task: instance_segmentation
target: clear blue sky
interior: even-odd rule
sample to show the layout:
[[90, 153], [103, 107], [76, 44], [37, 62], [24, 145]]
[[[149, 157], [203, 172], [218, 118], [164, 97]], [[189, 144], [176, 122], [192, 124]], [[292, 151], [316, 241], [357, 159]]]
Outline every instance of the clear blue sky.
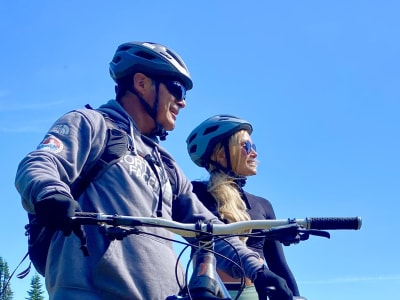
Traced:
[[[360, 231], [333, 232], [330, 240], [315, 237], [301, 244], [285, 248], [287, 258], [297, 279], [302, 294], [310, 300], [356, 299], [371, 300], [396, 297], [400, 284], [397, 221], [400, 209], [400, 122], [399, 1], [393, 1], [166, 1], [42, 1], [4, 1], [0, 2], [1, 69], [0, 74], [0, 135], [2, 139], [0, 181], [1, 192], [0, 255], [8, 262], [11, 272], [26, 252], [24, 229], [26, 217], [14, 186], [15, 169], [23, 156], [35, 148], [49, 127], [61, 114], [89, 103], [96, 107], [113, 97], [114, 85], [108, 74], [108, 64], [116, 48], [120, 43], [132, 40], [147, 40], [166, 44], [178, 52], [186, 61], [195, 83], [193, 90], [188, 93], [187, 106], [178, 117], [176, 130], [170, 134], [164, 145], [175, 157], [190, 179], [206, 178], [205, 172], [192, 164], [186, 152], [185, 139], [192, 128], [207, 117], [219, 113], [235, 114], [252, 122], [254, 127], [253, 141], [257, 144], [260, 163], [258, 175], [248, 179], [247, 190], [270, 199], [279, 218], [300, 218], [316, 216], [362, 216], [364, 225]], [[17, 300], [26, 297], [31, 277], [21, 280], [13, 278], [11, 285]]]

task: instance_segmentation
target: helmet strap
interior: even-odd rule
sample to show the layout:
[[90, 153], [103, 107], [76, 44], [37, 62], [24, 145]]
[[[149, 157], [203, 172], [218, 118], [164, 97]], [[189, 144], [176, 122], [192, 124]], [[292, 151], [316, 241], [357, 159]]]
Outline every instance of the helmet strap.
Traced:
[[226, 169], [232, 172], [233, 174], [232, 167], [230, 154], [229, 147], [229, 140], [227, 139], [225, 139], [223, 143], [223, 147], [224, 147], [226, 161], [227, 165]]
[[[230, 155], [229, 146], [229, 139], [225, 139], [223, 143], [224, 150], [225, 152], [226, 162], [227, 166], [225, 167], [223, 166], [219, 163], [215, 161], [211, 160], [208, 161], [208, 165], [212, 165], [216, 167], [217, 170], [214, 171], [218, 172], [219, 171], [224, 173], [228, 175], [229, 177], [233, 178], [234, 182], [237, 184], [239, 188], [242, 188], [245, 184], [247, 179], [246, 177], [237, 175], [232, 169], [231, 159]], [[209, 167], [206, 168], [209, 169]]]
[[230, 154], [229, 147], [229, 139], [225, 139], [223, 142], [224, 151], [225, 153], [226, 163], [226, 167], [225, 167], [218, 162], [210, 159], [209, 158], [206, 166], [207, 170], [210, 170], [210, 165], [213, 165], [216, 169], [221, 171], [227, 174], [232, 177], [236, 177], [236, 176], [232, 169]]
[[152, 135], [159, 136], [161, 140], [165, 140], [168, 134], [161, 124], [157, 121], [158, 110], [159, 102], [159, 82], [155, 80], [156, 86], [156, 97], [152, 108], [137, 91], [133, 88], [129, 88], [129, 91], [136, 95], [145, 109], [148, 115], [153, 119], [155, 126], [155, 127], [150, 135]]

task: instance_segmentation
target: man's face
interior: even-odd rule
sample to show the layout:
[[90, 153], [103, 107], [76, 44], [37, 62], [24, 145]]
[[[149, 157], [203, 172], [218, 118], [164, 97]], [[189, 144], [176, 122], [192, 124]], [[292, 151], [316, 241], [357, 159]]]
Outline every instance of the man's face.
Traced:
[[[166, 131], [170, 131], [174, 129], [176, 120], [180, 110], [186, 106], [184, 89], [180, 91], [181, 87], [179, 82], [168, 81], [164, 83], [161, 82], [159, 85], [159, 99], [157, 120], [164, 128]], [[176, 99], [180, 97], [182, 99]]]

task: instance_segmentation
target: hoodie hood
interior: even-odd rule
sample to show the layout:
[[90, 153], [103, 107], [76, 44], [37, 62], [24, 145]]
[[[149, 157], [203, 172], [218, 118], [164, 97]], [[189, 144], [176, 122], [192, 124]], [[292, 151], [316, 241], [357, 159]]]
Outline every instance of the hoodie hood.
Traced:
[[[99, 107], [98, 110], [107, 113], [122, 129], [132, 133], [133, 129], [139, 133], [139, 134], [144, 135], [140, 131], [137, 125], [133, 119], [121, 105], [116, 100], [112, 99], [107, 102]], [[158, 144], [159, 140], [157, 136], [153, 135], [149, 136], [145, 135], [148, 139], [149, 138]]]

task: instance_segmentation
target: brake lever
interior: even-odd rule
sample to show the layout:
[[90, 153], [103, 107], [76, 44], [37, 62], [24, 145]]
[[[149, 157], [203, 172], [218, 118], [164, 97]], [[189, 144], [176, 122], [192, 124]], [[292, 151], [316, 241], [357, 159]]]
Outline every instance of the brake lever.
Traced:
[[125, 228], [121, 226], [103, 225], [99, 228], [100, 233], [110, 240], [122, 240], [129, 235], [134, 234], [138, 234], [141, 232], [136, 228]]
[[296, 244], [300, 242], [308, 239], [310, 235], [320, 236], [323, 237], [330, 238], [330, 233], [326, 231], [311, 229], [304, 229], [297, 224], [288, 224], [288, 225], [272, 228], [268, 230], [264, 231], [265, 238], [271, 240], [276, 240], [280, 242], [286, 246], [288, 246], [292, 244]]
[[323, 237], [330, 238], [330, 233], [326, 231], [313, 229], [299, 229], [299, 233], [302, 234], [313, 235]]

